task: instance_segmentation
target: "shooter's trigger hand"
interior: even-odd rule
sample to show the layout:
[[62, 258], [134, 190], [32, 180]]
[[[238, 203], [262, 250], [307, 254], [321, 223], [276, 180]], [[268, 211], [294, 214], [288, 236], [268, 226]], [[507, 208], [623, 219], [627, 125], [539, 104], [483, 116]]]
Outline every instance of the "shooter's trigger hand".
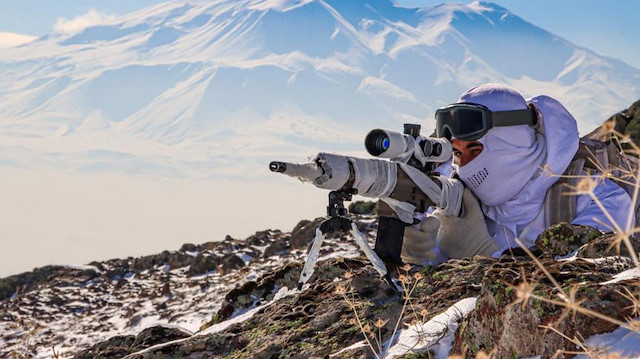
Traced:
[[438, 209], [433, 213], [440, 219], [441, 225], [438, 235], [438, 245], [441, 251], [451, 258], [462, 258], [477, 255], [490, 256], [501, 248], [494, 241], [488, 232], [483, 212], [477, 199], [469, 189], [465, 187], [462, 198], [463, 213], [460, 217], [453, 215], [448, 216]]
[[404, 263], [423, 265], [430, 261], [435, 260], [435, 254], [433, 250], [436, 244], [436, 238], [440, 224], [439, 218], [432, 216], [428, 216], [417, 226], [407, 226], [405, 229], [401, 254], [401, 258]]

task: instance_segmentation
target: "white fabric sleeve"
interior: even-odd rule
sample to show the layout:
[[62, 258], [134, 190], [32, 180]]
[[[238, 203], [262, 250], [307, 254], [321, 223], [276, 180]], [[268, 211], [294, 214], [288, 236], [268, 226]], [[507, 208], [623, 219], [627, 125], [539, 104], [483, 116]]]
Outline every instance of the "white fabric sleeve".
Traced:
[[441, 185], [441, 187], [436, 183], [431, 178], [412, 166], [405, 164], [399, 164], [402, 169], [420, 189], [424, 193], [441, 209], [443, 214], [449, 216], [457, 216], [460, 212], [464, 187], [461, 181], [455, 179], [451, 179], [444, 176], [438, 176], [437, 178]]
[[381, 198], [388, 197], [394, 189], [397, 183], [397, 163], [385, 160], [371, 159], [349, 158], [355, 173], [355, 179], [353, 187], [357, 189], [359, 195], [370, 197]]

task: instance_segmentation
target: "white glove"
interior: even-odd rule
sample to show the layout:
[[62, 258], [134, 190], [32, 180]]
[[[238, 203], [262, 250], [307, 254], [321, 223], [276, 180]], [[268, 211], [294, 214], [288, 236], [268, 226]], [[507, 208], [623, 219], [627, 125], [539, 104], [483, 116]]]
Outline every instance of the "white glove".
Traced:
[[404, 233], [401, 257], [403, 263], [422, 265], [435, 260], [436, 256], [433, 250], [436, 244], [436, 238], [440, 224], [439, 218], [432, 216], [428, 216], [419, 224], [418, 228], [411, 226], [407, 226]]
[[483, 212], [477, 199], [469, 189], [465, 187], [462, 198], [462, 204], [464, 208], [463, 216], [459, 217], [455, 216], [446, 216], [439, 209], [433, 212], [440, 219], [441, 225], [438, 234], [437, 242], [440, 250], [450, 258], [459, 258], [470, 257], [476, 255], [482, 255], [490, 257], [501, 248], [493, 241], [488, 232]]

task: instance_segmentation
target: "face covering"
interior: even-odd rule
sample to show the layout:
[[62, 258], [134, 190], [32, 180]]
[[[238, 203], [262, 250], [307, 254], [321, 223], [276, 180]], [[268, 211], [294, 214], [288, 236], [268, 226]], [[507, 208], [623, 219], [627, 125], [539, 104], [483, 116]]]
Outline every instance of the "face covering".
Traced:
[[462, 167], [453, 165], [462, 181], [466, 184], [483, 204], [487, 206], [496, 206], [504, 203], [514, 198], [539, 171], [546, 155], [544, 137], [536, 133], [533, 128], [525, 125], [493, 128], [479, 140], [484, 147], [481, 153], [471, 161]]

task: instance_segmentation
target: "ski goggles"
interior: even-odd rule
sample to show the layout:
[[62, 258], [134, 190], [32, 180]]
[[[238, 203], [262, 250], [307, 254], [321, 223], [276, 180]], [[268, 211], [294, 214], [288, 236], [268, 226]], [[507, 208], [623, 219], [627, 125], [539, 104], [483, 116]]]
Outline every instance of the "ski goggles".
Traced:
[[445, 137], [450, 140], [453, 138], [469, 141], [476, 140], [485, 135], [492, 127], [523, 125], [535, 125], [537, 121], [535, 110], [531, 108], [521, 110], [501, 111], [492, 111], [483, 105], [467, 103], [456, 103], [444, 107], [437, 110], [435, 115], [436, 121], [436, 133], [437, 137]]

